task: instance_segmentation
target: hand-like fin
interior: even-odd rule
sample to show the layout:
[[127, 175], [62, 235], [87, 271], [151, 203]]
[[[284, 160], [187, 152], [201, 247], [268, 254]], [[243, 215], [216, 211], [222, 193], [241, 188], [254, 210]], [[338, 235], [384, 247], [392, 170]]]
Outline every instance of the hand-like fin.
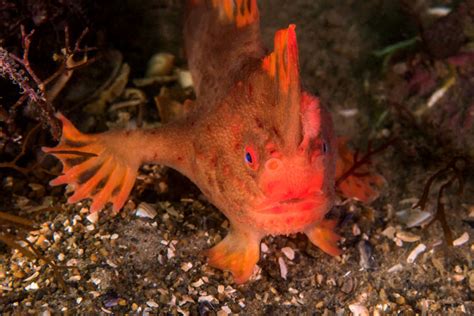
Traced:
[[[63, 174], [50, 182], [51, 185], [72, 184], [76, 192], [68, 199], [68, 203], [73, 203], [86, 198], [91, 198], [93, 202], [91, 208], [91, 212], [99, 211], [108, 202], [112, 202], [114, 211], [119, 211], [125, 203], [134, 184], [139, 164], [131, 159], [132, 155], [124, 155], [116, 151], [112, 145], [114, 138], [123, 137], [119, 134], [104, 136], [104, 134], [96, 134], [90, 135], [82, 133], [75, 128], [71, 122], [62, 115], [57, 114], [63, 125], [63, 133], [60, 142], [56, 147], [50, 148], [42, 147], [43, 151], [51, 154], [58, 158], [63, 165]], [[115, 143], [121, 141], [116, 139]]]
[[255, 266], [259, 259], [260, 243], [260, 237], [237, 229], [232, 229], [226, 237], [218, 244], [204, 253], [209, 257], [208, 262], [210, 266], [223, 270], [226, 270], [231, 272], [236, 283], [239, 284], [246, 282], [252, 274]]
[[[346, 177], [338, 184], [337, 189], [339, 191], [346, 197], [355, 199], [368, 204], [378, 198], [381, 189], [386, 183], [385, 179], [380, 175], [376, 173], [366, 165], [362, 165], [356, 169], [353, 174], [350, 174]], [[338, 144], [338, 157], [336, 165], [336, 181], [344, 174], [354, 165], [354, 152], [348, 148], [347, 141], [343, 138], [338, 138], [337, 142]]]
[[342, 238], [334, 232], [334, 228], [338, 225], [336, 220], [327, 220], [325, 219], [312, 228], [305, 232], [308, 237], [312, 243], [328, 254], [334, 256], [339, 256], [342, 252], [337, 245], [337, 242]]

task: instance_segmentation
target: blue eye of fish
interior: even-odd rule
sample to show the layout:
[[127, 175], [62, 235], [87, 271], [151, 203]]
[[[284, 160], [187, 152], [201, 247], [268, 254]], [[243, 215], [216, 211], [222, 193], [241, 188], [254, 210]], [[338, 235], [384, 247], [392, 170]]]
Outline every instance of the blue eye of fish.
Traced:
[[252, 164], [253, 163], [253, 159], [251, 154], [248, 152], [246, 152], [245, 155], [245, 160], [248, 164]]

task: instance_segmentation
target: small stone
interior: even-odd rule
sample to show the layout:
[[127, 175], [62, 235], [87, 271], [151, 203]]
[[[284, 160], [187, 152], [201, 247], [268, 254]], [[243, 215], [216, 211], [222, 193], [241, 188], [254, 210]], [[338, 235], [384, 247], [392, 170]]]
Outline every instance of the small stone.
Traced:
[[25, 273], [21, 270], [18, 270], [14, 272], [13, 275], [15, 278], [20, 279], [24, 278], [25, 277]]
[[260, 247], [262, 252], [263, 253], [267, 253], [269, 249], [267, 245], [263, 242], [262, 242]]
[[346, 294], [348, 294], [353, 291], [354, 286], [354, 282], [353, 278], [349, 277], [344, 280], [344, 282], [341, 287], [341, 291]]
[[420, 254], [426, 250], [426, 245], [422, 244], [419, 244], [411, 251], [407, 259], [407, 262], [410, 263], [414, 263], [414, 262], [419, 254]]
[[120, 300], [119, 298], [118, 305], [123, 306], [127, 306], [127, 301], [125, 299], [121, 298]]
[[136, 311], [138, 309], [138, 305], [135, 303], [133, 303], [131, 307], [133, 311]]
[[86, 228], [88, 231], [94, 231], [95, 227], [93, 224], [89, 224], [91, 225], [87, 225]]
[[112, 234], [110, 238], [111, 240], [115, 240], [119, 238], [119, 235], [115, 233], [113, 234]]
[[61, 260], [61, 262], [65, 260], [65, 255], [63, 253], [59, 253], [57, 257], [60, 262]]

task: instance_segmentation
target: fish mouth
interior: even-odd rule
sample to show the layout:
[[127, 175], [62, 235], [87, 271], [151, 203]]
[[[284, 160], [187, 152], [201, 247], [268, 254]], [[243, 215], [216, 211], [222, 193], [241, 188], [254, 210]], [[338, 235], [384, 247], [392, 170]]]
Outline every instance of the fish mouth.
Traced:
[[326, 199], [322, 193], [314, 193], [312, 194], [298, 197], [294, 197], [282, 200], [276, 200], [267, 199], [253, 210], [257, 213], [268, 214], [287, 214], [292, 213], [309, 212], [314, 210], [326, 202]]

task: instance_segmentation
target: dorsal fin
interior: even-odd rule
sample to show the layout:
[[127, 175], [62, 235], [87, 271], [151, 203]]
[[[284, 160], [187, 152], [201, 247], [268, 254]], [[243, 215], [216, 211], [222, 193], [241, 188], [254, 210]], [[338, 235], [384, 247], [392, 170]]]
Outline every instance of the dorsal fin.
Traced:
[[274, 38], [274, 51], [264, 58], [262, 65], [263, 69], [278, 83], [278, 88], [281, 94], [286, 95], [294, 90], [293, 92], [299, 93], [300, 88], [299, 71], [298, 48], [294, 24], [290, 24], [288, 28], [277, 31]]
[[262, 68], [270, 77], [274, 82], [275, 89], [278, 96], [278, 110], [281, 122], [284, 128], [284, 140], [288, 150], [293, 150], [297, 148], [302, 137], [301, 114], [301, 90], [299, 74], [299, 69], [298, 48], [294, 24], [290, 24], [288, 28], [277, 31], [274, 38], [274, 51], [265, 57], [262, 62]]
[[[229, 23], [234, 23], [238, 28], [243, 27], [256, 22], [259, 20], [259, 13], [257, 4], [257, 0], [208, 0], [211, 4], [214, 9], [218, 10], [220, 20]], [[195, 5], [199, 4], [203, 2], [208, 2], [205, 0], [192, 0], [191, 3]]]

